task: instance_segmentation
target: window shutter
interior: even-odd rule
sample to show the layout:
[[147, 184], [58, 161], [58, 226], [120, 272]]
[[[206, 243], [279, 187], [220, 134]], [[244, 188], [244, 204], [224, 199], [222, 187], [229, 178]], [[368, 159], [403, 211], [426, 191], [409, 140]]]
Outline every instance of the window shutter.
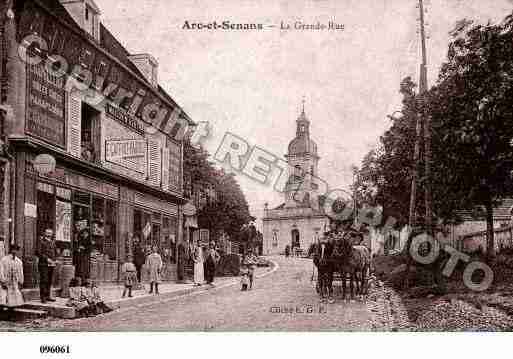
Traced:
[[67, 138], [67, 152], [76, 157], [81, 157], [81, 100], [75, 93], [70, 93], [68, 97], [69, 101], [68, 109]]
[[162, 147], [162, 189], [166, 191], [170, 190], [169, 189], [169, 177], [170, 157], [170, 150], [168, 147], [164, 147], [163, 149]]
[[148, 181], [150, 185], [160, 187], [161, 185], [161, 163], [162, 155], [161, 148], [159, 142], [150, 140], [148, 142]]

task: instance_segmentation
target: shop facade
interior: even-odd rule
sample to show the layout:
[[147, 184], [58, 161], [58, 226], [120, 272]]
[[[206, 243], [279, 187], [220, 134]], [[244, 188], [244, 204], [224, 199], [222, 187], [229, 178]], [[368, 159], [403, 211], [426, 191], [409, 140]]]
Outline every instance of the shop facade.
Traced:
[[[102, 283], [116, 282], [120, 280], [119, 268], [133, 250], [134, 238], [139, 238], [142, 246], [148, 251], [156, 246], [164, 261], [163, 280], [174, 280], [176, 276], [176, 247], [183, 235], [181, 206], [185, 203], [182, 191], [182, 143], [166, 127], [178, 105], [154, 82], [155, 72], [148, 78], [119, 51], [119, 44], [105, 28], [99, 27], [102, 41], [84, 35], [76, 26], [59, 18], [58, 11], [66, 11], [59, 3], [32, 0], [25, 2], [25, 7], [13, 18], [18, 42], [30, 35], [37, 35], [47, 40], [48, 52], [62, 56], [72, 65], [78, 63], [92, 72], [91, 88], [86, 90], [68, 86], [67, 77], [48, 72], [47, 61], [28, 63], [15, 56], [9, 58], [11, 70], [19, 80], [8, 89], [14, 117], [5, 124], [9, 147], [12, 158], [8, 165], [9, 180], [4, 180], [4, 192], [9, 193], [9, 225], [5, 225], [9, 234], [9, 242], [22, 246], [27, 287], [38, 287], [37, 246], [46, 228], [53, 230], [58, 251], [59, 266], [73, 266], [75, 275]], [[117, 83], [142, 96], [116, 101], [116, 92], [97, 102], [89, 90], [101, 79], [108, 83]], [[148, 102], [155, 110], [152, 118], [161, 120], [163, 126], [156, 126], [157, 121], [149, 121], [135, 105], [143, 108]], [[55, 285], [61, 281], [62, 270], [56, 268]], [[58, 9], [49, 9], [44, 3], [53, 3]], [[183, 111], [179, 111], [181, 118], [187, 117]], [[46, 159], [54, 160], [44, 164]]]

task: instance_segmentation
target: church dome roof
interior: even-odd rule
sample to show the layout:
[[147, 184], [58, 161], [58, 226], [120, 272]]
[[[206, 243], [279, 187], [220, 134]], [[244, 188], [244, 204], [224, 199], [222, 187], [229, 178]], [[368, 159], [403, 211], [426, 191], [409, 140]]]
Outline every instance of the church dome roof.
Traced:
[[308, 153], [312, 154], [317, 155], [317, 144], [307, 136], [300, 136], [295, 138], [289, 143], [288, 150], [288, 155], [294, 155]]

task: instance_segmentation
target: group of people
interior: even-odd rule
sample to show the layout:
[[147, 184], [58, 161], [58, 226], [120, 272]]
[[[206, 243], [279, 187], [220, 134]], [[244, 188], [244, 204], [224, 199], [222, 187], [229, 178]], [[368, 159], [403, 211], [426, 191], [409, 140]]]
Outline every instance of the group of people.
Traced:
[[201, 286], [205, 282], [210, 285], [213, 285], [217, 265], [220, 259], [220, 256], [215, 246], [215, 242], [210, 242], [208, 247], [205, 245], [201, 246], [195, 241], [192, 252], [192, 257], [194, 264], [194, 281], [193, 285], [197, 286]]
[[121, 272], [123, 277], [124, 287], [122, 297], [125, 297], [128, 292], [128, 297], [132, 297], [132, 291], [136, 285], [142, 283], [142, 269], [145, 264], [149, 275], [150, 287], [149, 294], [159, 295], [159, 285], [162, 280], [162, 274], [164, 263], [160, 254], [157, 246], [152, 246], [150, 254], [142, 245], [137, 235], [134, 238], [133, 254], [131, 253], [127, 254], [125, 263], [121, 267]]
[[78, 315], [78, 317], [85, 317], [94, 316], [99, 314], [111, 312], [113, 309], [104, 303], [99, 289], [94, 282], [88, 279], [87, 279], [82, 287], [81, 278], [77, 278], [73, 278], [70, 282], [70, 286], [69, 290], [70, 294], [67, 305], [75, 308]]

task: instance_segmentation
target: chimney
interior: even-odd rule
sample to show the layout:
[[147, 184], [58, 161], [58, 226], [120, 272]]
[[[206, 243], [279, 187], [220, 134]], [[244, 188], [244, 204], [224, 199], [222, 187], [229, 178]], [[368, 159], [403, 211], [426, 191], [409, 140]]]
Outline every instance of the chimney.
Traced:
[[129, 56], [129, 58], [143, 75], [150, 84], [155, 87], [158, 87], [158, 62], [154, 57], [149, 54], [144, 53], [142, 54], [134, 54]]
[[59, 0], [63, 6], [71, 16], [76, 23], [86, 32], [90, 35], [98, 42], [100, 41], [100, 17], [101, 13], [99, 8], [93, 0]]

